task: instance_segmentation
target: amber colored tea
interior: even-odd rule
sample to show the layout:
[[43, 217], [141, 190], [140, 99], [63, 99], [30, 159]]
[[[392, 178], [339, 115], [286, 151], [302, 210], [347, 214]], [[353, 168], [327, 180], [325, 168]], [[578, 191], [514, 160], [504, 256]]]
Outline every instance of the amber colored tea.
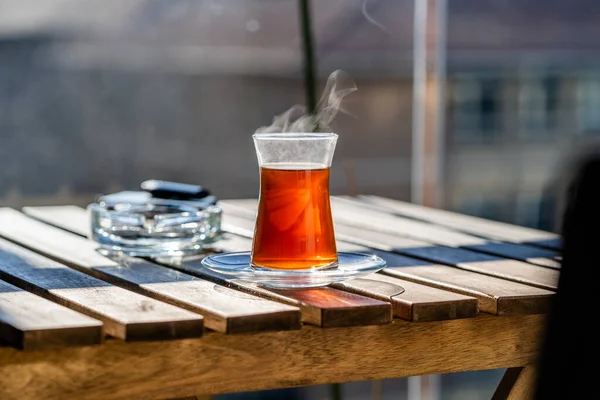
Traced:
[[329, 182], [330, 172], [329, 168], [313, 169], [301, 169], [302, 164], [277, 164], [277, 168], [267, 165], [261, 167], [260, 172], [261, 184], [258, 215], [253, 241], [252, 262], [254, 267], [291, 270], [300, 269], [319, 268], [337, 265], [337, 252], [329, 196]]

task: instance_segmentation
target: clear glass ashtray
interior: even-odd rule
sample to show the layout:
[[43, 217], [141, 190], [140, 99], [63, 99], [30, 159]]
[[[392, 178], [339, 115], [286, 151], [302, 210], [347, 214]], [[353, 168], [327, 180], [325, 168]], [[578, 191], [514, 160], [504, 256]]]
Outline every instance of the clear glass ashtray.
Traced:
[[259, 269], [251, 267], [251, 252], [233, 252], [212, 255], [205, 257], [201, 263], [205, 268], [232, 278], [258, 283], [262, 286], [274, 288], [307, 288], [324, 286], [334, 283], [362, 277], [376, 272], [386, 267], [386, 261], [376, 255], [347, 252], [338, 252], [338, 267], [323, 269], [284, 270], [266, 269]]
[[178, 204], [156, 204], [148, 203], [144, 204], [122, 203], [110, 204], [103, 202], [91, 203], [87, 208], [91, 218], [91, 238], [99, 244], [102, 250], [112, 253], [121, 253], [136, 256], [184, 256], [198, 253], [220, 238], [221, 232], [221, 219], [222, 211], [220, 207], [212, 206], [202, 209], [190, 206]]

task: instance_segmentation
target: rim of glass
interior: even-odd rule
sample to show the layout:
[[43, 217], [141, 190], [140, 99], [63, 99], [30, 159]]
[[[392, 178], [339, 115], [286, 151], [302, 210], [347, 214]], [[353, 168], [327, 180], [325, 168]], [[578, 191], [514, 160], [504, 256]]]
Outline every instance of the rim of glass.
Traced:
[[268, 133], [254, 133], [252, 137], [256, 139], [287, 140], [306, 140], [333, 139], [338, 137], [337, 133], [325, 132], [284, 132]]

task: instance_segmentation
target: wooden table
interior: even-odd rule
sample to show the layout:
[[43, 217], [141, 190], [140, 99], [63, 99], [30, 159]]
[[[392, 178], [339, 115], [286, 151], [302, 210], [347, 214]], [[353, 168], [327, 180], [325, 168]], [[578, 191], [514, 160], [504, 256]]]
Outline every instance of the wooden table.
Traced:
[[[559, 239], [555, 234], [480, 219], [373, 196], [332, 198], [339, 251], [367, 251], [382, 256], [389, 265], [381, 273], [325, 288], [305, 290], [270, 290], [242, 281], [225, 279], [202, 269], [199, 256], [180, 263], [167, 259], [150, 261], [128, 257], [108, 258], [97, 252], [95, 244], [86, 238], [89, 220], [84, 209], [75, 206], [29, 207], [22, 210], [0, 209], [0, 344], [0, 399], [161, 399], [319, 384], [504, 368], [509, 368], [493, 398], [525, 399], [531, 393], [536, 361], [549, 302], [554, 295], [560, 270]], [[256, 209], [256, 199], [222, 200], [224, 239], [215, 246], [216, 251], [249, 251]]]

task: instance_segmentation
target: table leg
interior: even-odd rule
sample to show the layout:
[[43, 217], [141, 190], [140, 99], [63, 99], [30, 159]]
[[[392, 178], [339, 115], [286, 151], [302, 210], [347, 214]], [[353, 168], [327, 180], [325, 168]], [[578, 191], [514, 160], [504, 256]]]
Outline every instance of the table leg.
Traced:
[[536, 374], [536, 367], [532, 365], [529, 365], [524, 367], [516, 367], [507, 369], [492, 398], [492, 400], [529, 400], [533, 399], [535, 390]]
[[383, 384], [382, 386], [383, 381], [381, 380], [376, 380], [371, 382], [371, 399], [374, 400], [382, 400]]
[[408, 385], [407, 396], [408, 400], [439, 400], [441, 397], [441, 379], [440, 375], [425, 375], [421, 376], [414, 376], [408, 377]]

